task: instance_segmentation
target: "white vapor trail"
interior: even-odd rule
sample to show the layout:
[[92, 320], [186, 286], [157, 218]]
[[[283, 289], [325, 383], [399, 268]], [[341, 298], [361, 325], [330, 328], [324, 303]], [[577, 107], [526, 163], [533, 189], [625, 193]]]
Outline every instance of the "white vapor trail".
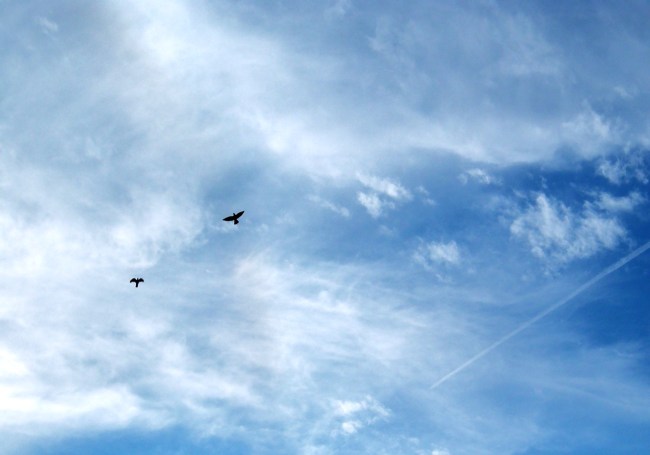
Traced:
[[611, 273], [617, 270], [643, 253], [650, 248], [650, 240], [643, 245], [608, 267], [576, 289], [571, 293], [559, 301], [545, 309], [493, 343], [450, 372], [439, 379], [431, 385], [430, 389], [436, 388], [492, 351], [536, 322], [562, 306], [605, 277]]

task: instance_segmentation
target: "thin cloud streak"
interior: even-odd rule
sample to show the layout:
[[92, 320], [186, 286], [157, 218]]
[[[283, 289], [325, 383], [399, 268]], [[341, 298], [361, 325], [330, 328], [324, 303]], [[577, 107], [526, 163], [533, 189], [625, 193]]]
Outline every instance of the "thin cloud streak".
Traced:
[[429, 389], [434, 389], [447, 381], [471, 365], [539, 320], [561, 307], [586, 290], [608, 275], [622, 267], [643, 253], [650, 248], [650, 240], [643, 245], [615, 263], [606, 268], [598, 274], [575, 290], [567, 296], [539, 313], [510, 332], [441, 378], [431, 385]]

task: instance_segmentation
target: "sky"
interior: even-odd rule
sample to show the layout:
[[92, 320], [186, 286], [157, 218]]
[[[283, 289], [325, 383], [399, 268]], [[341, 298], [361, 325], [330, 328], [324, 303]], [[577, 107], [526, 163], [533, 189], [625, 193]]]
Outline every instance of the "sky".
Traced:
[[[151, 454], [365, 454], [416, 455], [645, 453], [650, 446], [650, 191], [650, 38], [648, 1], [528, 1], [204, 0], [0, 1], [0, 446], [0, 455]], [[245, 209], [238, 226], [221, 219]], [[133, 276], [145, 279], [137, 289], [129, 281]]]

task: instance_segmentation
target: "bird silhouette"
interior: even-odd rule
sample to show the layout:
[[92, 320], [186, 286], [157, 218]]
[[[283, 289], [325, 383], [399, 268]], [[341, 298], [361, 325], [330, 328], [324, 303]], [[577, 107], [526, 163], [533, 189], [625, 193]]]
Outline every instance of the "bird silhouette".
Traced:
[[235, 214], [234, 212], [232, 216], [229, 216], [223, 219], [223, 221], [228, 221], [226, 222], [233, 221], [235, 225], [239, 223], [238, 219], [244, 214], [244, 210], [240, 212]]
[[139, 283], [144, 282], [145, 281], [141, 278], [132, 278], [130, 281], [130, 283], [135, 283], [135, 287], [137, 288]]

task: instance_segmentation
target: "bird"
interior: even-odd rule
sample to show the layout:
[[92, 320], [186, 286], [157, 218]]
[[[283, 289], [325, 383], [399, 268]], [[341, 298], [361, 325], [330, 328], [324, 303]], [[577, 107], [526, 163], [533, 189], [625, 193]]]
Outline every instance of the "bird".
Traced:
[[135, 287], [137, 288], [139, 283], [144, 282], [145, 281], [141, 278], [132, 278], [130, 281], [130, 283], [135, 283]]
[[244, 214], [244, 210], [240, 212], [235, 214], [234, 212], [232, 216], [229, 216], [223, 219], [223, 221], [228, 221], [226, 222], [233, 221], [235, 225], [239, 223], [238, 219]]

